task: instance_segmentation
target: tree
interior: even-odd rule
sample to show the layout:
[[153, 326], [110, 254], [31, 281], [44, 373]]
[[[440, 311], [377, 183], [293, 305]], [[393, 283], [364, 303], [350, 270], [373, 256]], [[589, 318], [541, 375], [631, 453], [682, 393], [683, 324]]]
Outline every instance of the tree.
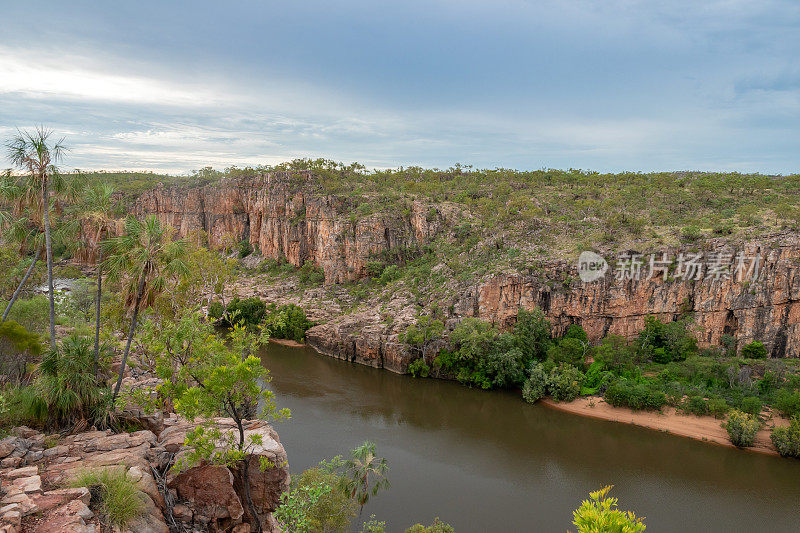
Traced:
[[181, 240], [170, 240], [171, 232], [164, 228], [155, 216], [151, 214], [143, 222], [130, 216], [126, 219], [124, 235], [110, 240], [107, 245], [112, 253], [107, 262], [110, 278], [123, 281], [123, 289], [125, 305], [132, 313], [130, 327], [117, 381], [113, 392], [112, 403], [118, 396], [137, 323], [140, 310], [153, 304], [157, 296], [165, 290], [169, 281], [174, 280], [187, 273], [187, 267], [183, 260], [185, 252], [185, 243]]
[[[255, 447], [263, 443], [259, 434], [245, 436], [244, 421], [254, 414], [265, 420], [281, 420], [289, 417], [288, 409], [278, 410], [274, 393], [266, 388], [271, 378], [255, 354], [258, 347], [265, 339], [236, 323], [226, 340], [215, 335], [211, 323], [203, 320], [199, 311], [188, 310], [176, 320], [168, 320], [161, 324], [149, 323], [145, 329], [145, 344], [157, 354], [156, 368], [158, 376], [164, 380], [158, 391], [174, 402], [176, 411], [191, 420], [199, 418], [209, 420], [216, 416], [230, 417], [236, 425], [238, 432], [222, 432], [214, 423], [203, 423], [187, 435], [186, 445], [192, 450], [179, 468], [187, 467], [202, 461], [230, 466], [239, 465], [242, 476], [246, 502], [253, 517], [258, 516], [249, 491], [248, 466]], [[262, 406], [260, 413], [254, 413], [253, 408], [258, 405]], [[273, 466], [262, 463], [262, 468]], [[259, 523], [256, 531], [262, 531]]]
[[551, 326], [541, 309], [536, 308], [532, 311], [521, 309], [517, 317], [517, 322], [514, 328], [513, 334], [518, 345], [528, 360], [533, 359], [541, 361], [546, 358], [548, 348], [551, 344]]
[[351, 458], [346, 463], [346, 489], [350, 496], [360, 505], [360, 513], [371, 496], [375, 496], [381, 489], [388, 489], [390, 484], [386, 476], [388, 469], [387, 460], [376, 456], [376, 446], [374, 442], [367, 441], [351, 451]]
[[646, 527], [642, 518], [637, 518], [632, 511], [622, 511], [617, 508], [618, 498], [607, 497], [613, 486], [607, 486], [599, 490], [590, 493], [589, 499], [583, 501], [578, 509], [573, 512], [573, 523], [577, 528], [578, 533], [639, 533], [645, 531]]
[[101, 303], [102, 291], [103, 259], [103, 249], [102, 242], [114, 225], [114, 219], [112, 215], [113, 204], [112, 197], [114, 191], [113, 187], [105, 183], [98, 183], [88, 187], [85, 191], [83, 201], [79, 209], [77, 218], [83, 225], [82, 229], [90, 231], [91, 235], [85, 236], [93, 241], [93, 247], [97, 252], [96, 264], [97, 270], [95, 313], [95, 328], [93, 373], [96, 377], [100, 350]]
[[444, 331], [444, 324], [439, 320], [435, 319], [428, 315], [422, 315], [417, 318], [416, 323], [408, 326], [404, 333], [401, 334], [400, 341], [404, 342], [421, 355], [424, 361], [425, 350], [429, 344], [439, 339]]
[[51, 179], [60, 179], [60, 174], [56, 165], [61, 159], [66, 148], [63, 144], [63, 139], [51, 144], [49, 140], [52, 132], [39, 126], [34, 132], [20, 131], [8, 144], [9, 158], [13, 165], [29, 173], [29, 179], [24, 192], [29, 205], [39, 205], [42, 216], [45, 237], [50, 313], [50, 345], [54, 348], [56, 344], [55, 329], [55, 299], [53, 283], [53, 266], [52, 243], [50, 216], [50, 208], [51, 200], [50, 195]]

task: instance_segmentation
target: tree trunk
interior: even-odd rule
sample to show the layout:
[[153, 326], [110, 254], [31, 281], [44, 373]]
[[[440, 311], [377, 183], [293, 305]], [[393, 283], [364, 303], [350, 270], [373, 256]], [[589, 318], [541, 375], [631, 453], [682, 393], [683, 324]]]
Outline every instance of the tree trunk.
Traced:
[[[254, 505], [250, 489], [249, 474], [249, 467], [251, 456], [248, 454], [245, 459], [241, 461], [241, 465], [243, 489], [246, 502], [247, 505], [255, 523], [255, 533], [262, 533], [263, 531], [261, 520]], [[235, 416], [234, 419], [237, 425], [239, 431], [240, 441], [239, 446], [241, 450], [244, 446], [244, 431], [242, 422], [240, 416]]]
[[143, 295], [146, 276], [144, 270], [140, 275], [137, 294], [129, 333], [121, 364], [118, 378], [114, 390], [112, 398], [112, 409], [119, 392], [124, 374], [125, 368], [136, 326], [140, 304]]
[[4, 323], [13, 305], [17, 299], [23, 287], [34, 269], [40, 255], [40, 250], [37, 249], [32, 262], [26, 271], [20, 283], [11, 298], [3, 313], [0, 323]]
[[51, 349], [56, 348], [55, 321], [55, 308], [53, 278], [53, 264], [51, 234], [49, 210], [49, 187], [48, 178], [45, 174], [43, 178], [43, 211], [47, 261], [47, 271], [49, 295], [50, 342]]
[[98, 245], [97, 277], [96, 309], [95, 342], [94, 350], [93, 373], [96, 381], [97, 379], [98, 367], [99, 363], [100, 339], [101, 304], [102, 284], [102, 247]]

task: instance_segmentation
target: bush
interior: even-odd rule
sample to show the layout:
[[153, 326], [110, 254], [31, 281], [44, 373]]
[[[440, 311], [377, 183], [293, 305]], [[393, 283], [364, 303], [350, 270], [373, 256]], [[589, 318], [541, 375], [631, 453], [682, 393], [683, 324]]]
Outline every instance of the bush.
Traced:
[[416, 524], [405, 530], [405, 533], [455, 533], [455, 529], [448, 524], [441, 522], [438, 517], [434, 519], [433, 525], [425, 526], [421, 524]]
[[245, 239], [239, 243], [238, 252], [238, 256], [240, 259], [248, 256], [253, 253], [253, 249], [249, 241]]
[[685, 319], [664, 323], [652, 316], [645, 318], [645, 327], [640, 333], [637, 340], [637, 350], [643, 358], [652, 360], [659, 363], [667, 363], [671, 361], [683, 361], [690, 355], [697, 353], [697, 341], [689, 330], [690, 321]]
[[593, 352], [594, 360], [604, 363], [605, 367], [616, 372], [621, 372], [626, 369], [632, 368], [633, 364], [633, 352], [627, 342], [622, 336], [610, 335], [602, 339], [599, 345], [594, 347]]
[[430, 373], [430, 368], [422, 357], [415, 360], [408, 366], [408, 370], [410, 374], [414, 377], [418, 377], [427, 378]]
[[749, 396], [742, 399], [739, 405], [739, 409], [744, 412], [752, 415], [756, 416], [760, 415], [762, 408], [762, 403], [759, 397], [753, 396]]
[[713, 398], [708, 400], [708, 410], [715, 418], [722, 419], [729, 412], [730, 408], [728, 404], [724, 399], [720, 398]]
[[709, 406], [707, 400], [701, 396], [694, 395], [688, 398], [681, 404], [681, 409], [685, 412], [700, 416], [707, 415], [709, 412]]
[[584, 376], [585, 375], [572, 365], [562, 364], [552, 369], [548, 379], [548, 388], [553, 399], [560, 402], [564, 401], [567, 402], [575, 400], [579, 396]]
[[111, 524], [123, 529], [146, 510], [145, 504], [134, 482], [127, 478], [125, 469], [108, 468], [100, 470], [88, 470], [80, 472], [75, 479], [70, 482], [71, 487], [88, 487], [93, 495], [97, 494], [101, 513], [105, 515]]
[[397, 265], [387, 265], [383, 270], [378, 279], [379, 283], [385, 285], [397, 280], [403, 275], [400, 269]]
[[527, 379], [524, 384], [522, 394], [524, 399], [530, 403], [534, 403], [546, 395], [547, 391], [548, 376], [541, 363], [536, 362], [532, 365]]
[[[21, 298], [16, 301], [8, 315], [7, 320], [13, 320], [23, 326], [27, 331], [35, 333], [41, 333], [47, 331], [49, 324], [49, 306], [48, 297], [41, 295], [37, 295], [30, 298]], [[0, 306], [0, 313], [4, 312], [7, 303], [3, 302]]]
[[243, 299], [235, 297], [228, 305], [224, 314], [220, 320], [220, 324], [229, 328], [234, 323], [249, 326], [259, 325], [263, 320], [266, 314], [266, 304], [258, 298], [254, 297]]
[[585, 343], [588, 342], [588, 336], [584, 329], [579, 324], [573, 324], [568, 327], [563, 336], [562, 339], [576, 339]]
[[791, 417], [800, 414], [800, 391], [788, 389], [781, 389], [777, 391], [775, 398], [775, 406], [784, 416]]
[[724, 426], [728, 433], [731, 441], [736, 447], [749, 447], [753, 445], [755, 438], [760, 427], [760, 422], [753, 416], [738, 410], [732, 410], [729, 415], [728, 419]]
[[299, 280], [302, 286], [317, 286], [324, 282], [325, 278], [323, 270], [310, 261], [306, 261], [299, 269]]
[[767, 351], [765, 347], [760, 341], [755, 341], [748, 344], [743, 347], [741, 353], [741, 357], [745, 358], [754, 359], [765, 359], [767, 356]]
[[626, 407], [636, 410], [659, 410], [668, 402], [664, 392], [648, 385], [624, 379], [620, 379], [609, 384], [604, 394], [605, 401], [611, 405], [617, 407]]
[[550, 338], [551, 327], [550, 323], [540, 309], [536, 308], [532, 311], [520, 310], [517, 317], [517, 321], [512, 334], [518, 347], [521, 349], [525, 357], [529, 360], [533, 359], [541, 361], [545, 359], [547, 355], [547, 351], [551, 344], [551, 336]]
[[404, 332], [400, 334], [399, 341], [410, 345], [421, 353], [423, 353], [427, 345], [432, 342], [441, 338], [444, 328], [444, 324], [439, 320], [433, 318], [427, 315], [422, 315], [417, 318], [415, 323], [408, 326]]
[[564, 338], [559, 341], [557, 345], [550, 347], [547, 353], [548, 356], [555, 364], [566, 363], [580, 368], [584, 367], [586, 352], [589, 346], [577, 338]]
[[336, 459], [330, 462], [324, 462], [293, 477], [290, 490], [282, 496], [282, 503], [275, 513], [275, 517], [283, 527], [283, 531], [302, 532], [346, 532], [350, 530], [350, 521], [357, 513], [357, 504], [343, 489], [346, 480], [334, 470], [338, 463]]
[[216, 301], [212, 301], [208, 307], [208, 313], [211, 318], [217, 319], [222, 318], [223, 314], [224, 314], [225, 310], [221, 302]]
[[[496, 342], [496, 346], [489, 352], [483, 356], [479, 362], [478, 369], [491, 379], [493, 387], [508, 387], [521, 385], [525, 379], [525, 370], [527, 363], [525, 356], [521, 349], [517, 347], [508, 347], [510, 342]], [[506, 337], [505, 335], [499, 338]]]
[[573, 512], [573, 523], [578, 529], [578, 533], [603, 533], [607, 532], [624, 533], [640, 533], [646, 529], [642, 518], [637, 518], [633, 512], [627, 511], [622, 511], [617, 508], [618, 500], [607, 496], [613, 486], [607, 486], [600, 490], [590, 493], [590, 498], [582, 502], [580, 507]]
[[[39, 367], [39, 373], [33, 386], [39, 395], [38, 401], [32, 406], [32, 410], [40, 420], [47, 420], [52, 424], [63, 426], [70, 425], [81, 419], [91, 420], [103, 416], [109, 390], [105, 387], [98, 386], [98, 382], [92, 372], [94, 364], [94, 354], [93, 343], [90, 338], [71, 335], [63, 340], [58, 349], [52, 349], [45, 354]], [[109, 358], [105, 348], [101, 354], [100, 369], [104, 368]]]
[[780, 454], [785, 457], [789, 457], [800, 458], [800, 416], [794, 416], [791, 421], [789, 427], [775, 427], [772, 432], [771, 439], [774, 445]]
[[9, 381], [18, 382], [26, 375], [29, 357], [41, 355], [43, 349], [38, 335], [27, 331], [23, 326], [12, 320], [0, 324], [0, 373]]
[[301, 307], [293, 304], [288, 304], [278, 307], [274, 304], [270, 304], [264, 323], [264, 329], [274, 338], [294, 340], [301, 343], [304, 340], [306, 331], [314, 324], [307, 319], [305, 312]]

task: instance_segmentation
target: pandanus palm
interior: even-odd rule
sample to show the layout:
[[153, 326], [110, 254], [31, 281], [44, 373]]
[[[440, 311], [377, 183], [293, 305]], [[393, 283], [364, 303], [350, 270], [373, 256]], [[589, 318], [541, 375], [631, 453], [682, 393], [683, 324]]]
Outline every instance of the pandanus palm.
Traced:
[[75, 242], [88, 243], [88, 239], [93, 240], [92, 247], [97, 253], [96, 259], [97, 271], [95, 311], [95, 329], [93, 374], [97, 374], [100, 349], [100, 335], [103, 262], [103, 249], [102, 242], [113, 228], [115, 223], [112, 213], [114, 188], [106, 183], [98, 183], [90, 186], [85, 189], [83, 200], [79, 206], [77, 219], [82, 226], [81, 230], [88, 232], [86, 241], [80, 240]]
[[187, 268], [183, 258], [185, 254], [185, 243], [181, 240], [172, 240], [170, 230], [162, 226], [156, 217], [151, 215], [142, 221], [132, 217], [126, 218], [124, 235], [108, 240], [106, 246], [109, 250], [107, 264], [110, 279], [122, 281], [125, 305], [131, 312], [131, 323], [118, 377], [113, 393], [112, 402], [117, 398], [121, 385], [140, 311], [152, 305], [159, 294], [163, 292], [170, 280], [174, 280], [187, 273]]
[[57, 185], [61, 180], [57, 165], [66, 149], [63, 144], [63, 139], [54, 143], [50, 142], [51, 131], [40, 127], [32, 132], [20, 131], [7, 145], [9, 159], [15, 167], [28, 173], [28, 177], [21, 192], [21, 197], [31, 210], [41, 212], [44, 229], [49, 297], [50, 331], [50, 345], [55, 348], [55, 306], [53, 280], [53, 261], [50, 217], [51, 197], [51, 185]]
[[385, 489], [389, 487], [389, 482], [386, 477], [388, 466], [385, 459], [376, 456], [376, 446], [374, 442], [368, 441], [351, 451], [351, 458], [345, 463], [347, 475], [345, 488], [347, 492], [360, 506], [361, 511], [371, 496], [375, 496], [380, 489]]

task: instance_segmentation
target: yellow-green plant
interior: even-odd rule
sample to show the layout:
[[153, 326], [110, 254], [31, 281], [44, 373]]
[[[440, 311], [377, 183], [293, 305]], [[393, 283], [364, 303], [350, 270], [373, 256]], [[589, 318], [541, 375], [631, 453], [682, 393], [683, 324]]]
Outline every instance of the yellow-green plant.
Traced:
[[646, 527], [642, 518], [637, 518], [633, 511], [623, 511], [618, 509], [618, 498], [607, 496], [614, 485], [610, 485], [589, 494], [589, 499], [582, 501], [580, 507], [573, 512], [573, 524], [578, 528], [577, 533], [638, 533], [644, 531]]

